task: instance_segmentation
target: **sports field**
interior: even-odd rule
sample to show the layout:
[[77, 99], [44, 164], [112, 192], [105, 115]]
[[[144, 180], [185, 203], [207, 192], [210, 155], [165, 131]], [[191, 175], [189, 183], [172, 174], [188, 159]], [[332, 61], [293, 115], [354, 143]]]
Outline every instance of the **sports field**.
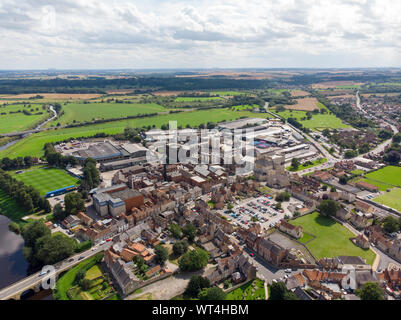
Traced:
[[17, 204], [14, 199], [13, 199], [5, 193], [0, 189], [0, 214], [6, 216], [10, 219], [15, 222], [20, 222], [22, 218], [31, 213], [26, 211]]
[[400, 212], [401, 212], [401, 189], [399, 188], [395, 188], [390, 191], [391, 192], [386, 192], [386, 193], [378, 197], [373, 199], [374, 202], [382, 204], [392, 208]]
[[[375, 258], [375, 253], [371, 250], [365, 250], [354, 245], [350, 240], [350, 238], [355, 236], [350, 230], [328, 217], [323, 216], [316, 212], [291, 221], [291, 224], [298, 226], [302, 226], [305, 231], [317, 237], [306, 244], [306, 245], [317, 260], [326, 257], [347, 256], [359, 256], [366, 259], [367, 264], [372, 264]], [[300, 239], [300, 242], [306, 243], [311, 237], [305, 234], [304, 237]]]
[[52, 122], [53, 125], [59, 122], [61, 125], [72, 124], [74, 120], [77, 122], [82, 122], [103, 119], [120, 118], [142, 114], [156, 113], [166, 111], [165, 107], [155, 104], [119, 103], [90, 103], [86, 104], [80, 103], [70, 103], [61, 107], [64, 113], [61, 117]]
[[379, 170], [366, 174], [366, 178], [367, 178], [372, 181], [382, 182], [383, 183], [401, 187], [401, 167], [392, 166], [388, 166]]
[[13, 175], [16, 179], [23, 182], [27, 185], [30, 185], [40, 192], [41, 195], [45, 195], [47, 191], [48, 192], [52, 191], [73, 185], [76, 185], [79, 180], [71, 176], [63, 170], [54, 168], [43, 168], [37, 169], [28, 170], [22, 173]]
[[126, 127], [138, 128], [155, 125], [158, 128], [172, 120], [176, 120], [179, 126], [185, 127], [186, 125], [197, 126], [203, 123], [212, 122], [217, 123], [224, 120], [228, 121], [238, 119], [242, 117], [255, 117], [255, 113], [244, 111], [234, 111], [227, 109], [213, 109], [212, 111], [208, 110], [184, 112], [173, 114], [160, 115], [156, 117], [147, 117], [143, 118], [122, 120], [73, 128], [67, 128], [55, 130], [50, 130], [43, 132], [33, 134], [26, 138], [19, 141], [5, 150], [0, 151], [0, 158], [5, 157], [15, 158], [16, 157], [29, 155], [35, 157], [41, 157], [43, 154], [43, 147], [45, 143], [57, 142], [72, 138], [89, 137], [101, 132], [108, 134], [113, 134], [122, 133]]
[[[26, 130], [33, 127], [43, 119], [45, 119], [48, 115], [48, 110], [42, 110], [42, 105], [31, 105], [31, 107], [24, 107], [24, 105], [8, 105], [6, 106], [0, 106], [0, 134], [13, 132]], [[21, 110], [26, 110], [34, 113], [43, 112], [43, 115], [25, 115]], [[30, 111], [32, 108], [34, 111]], [[16, 112], [20, 110], [22, 112]], [[9, 113], [14, 112], [16, 113]], [[38, 110], [35, 109], [38, 108]]]

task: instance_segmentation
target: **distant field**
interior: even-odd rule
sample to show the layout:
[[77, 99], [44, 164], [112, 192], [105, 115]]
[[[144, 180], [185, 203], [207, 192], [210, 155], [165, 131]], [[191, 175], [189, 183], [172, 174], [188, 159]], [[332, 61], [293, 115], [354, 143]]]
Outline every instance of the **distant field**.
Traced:
[[359, 83], [351, 81], [328, 81], [330, 82], [325, 82], [314, 84], [313, 83], [312, 88], [317, 89], [340, 88], [338, 89], [349, 89], [360, 88], [361, 85], [363, 85], [363, 83]]
[[285, 107], [286, 109], [295, 110], [308, 111], [312, 111], [316, 109], [320, 109], [325, 107], [315, 98], [300, 98], [302, 99], [297, 99], [297, 103], [294, 105], [286, 105]]
[[102, 119], [119, 118], [141, 114], [145, 114], [156, 113], [166, 111], [165, 107], [155, 104], [139, 104], [117, 103], [90, 103], [86, 104], [78, 103], [70, 103], [61, 107], [64, 113], [61, 117], [53, 121], [53, 124], [58, 122], [62, 125], [71, 124], [74, 120], [80, 122], [91, 121], [95, 119]]
[[302, 226], [305, 231], [317, 237], [310, 241], [311, 237], [307, 235], [300, 239], [301, 242], [305, 243], [316, 259], [320, 259], [326, 257], [332, 258], [333, 257], [345, 255], [352, 256], [359, 256], [366, 259], [367, 264], [372, 264], [375, 258], [375, 253], [371, 250], [365, 250], [354, 245], [349, 239], [355, 235], [345, 227], [328, 217], [323, 216], [316, 212], [291, 221], [291, 224], [298, 226]]
[[[5, 106], [1, 106], [0, 109], [0, 133], [8, 133], [18, 131], [22, 131], [28, 129], [32, 127], [43, 119], [47, 118], [49, 114], [47, 110], [42, 110], [42, 105], [31, 105], [31, 108], [20, 105], [9, 105]], [[20, 110], [28, 110], [34, 109], [32, 113], [43, 112], [43, 115], [26, 115], [22, 112], [16, 113], [10, 113], [10, 111], [13, 112]], [[6, 113], [5, 115], [1, 113]], [[35, 110], [38, 108], [38, 111]]]
[[391, 192], [386, 192], [386, 193], [378, 197], [373, 199], [374, 202], [393, 208], [398, 211], [401, 212], [401, 189], [399, 188], [395, 188], [390, 191]]
[[220, 96], [230, 96], [245, 95], [250, 94], [246, 92], [234, 91], [214, 91], [209, 93]]
[[74, 94], [52, 93], [33, 93], [31, 94], [20, 94], [14, 95], [2, 96], [1, 99], [27, 99], [35, 97], [38, 95], [43, 96], [44, 99], [57, 100], [76, 100], [74, 99], [84, 100], [96, 98], [102, 96], [102, 94]]
[[291, 90], [291, 95], [292, 97], [303, 96], [309, 96], [310, 94], [309, 92], [301, 90]]
[[366, 178], [387, 184], [390, 184], [394, 186], [398, 186], [401, 187], [401, 167], [392, 166], [388, 166], [379, 170], [366, 174]]
[[212, 122], [216, 123], [224, 120], [228, 121], [238, 119], [242, 117], [255, 117], [255, 113], [244, 111], [234, 111], [227, 109], [215, 109], [211, 112], [210, 110], [187, 112], [172, 114], [160, 115], [156, 117], [150, 117], [138, 119], [130, 119], [110, 122], [79, 127], [51, 130], [34, 134], [20, 141], [6, 149], [0, 152], [0, 158], [5, 157], [15, 158], [15, 157], [28, 155], [38, 157], [43, 156], [43, 147], [45, 143], [57, 142], [72, 138], [87, 137], [95, 135], [97, 133], [103, 132], [107, 134], [113, 134], [122, 133], [127, 126], [135, 128], [140, 128], [144, 126], [150, 126], [154, 125], [159, 128], [164, 124], [168, 124], [169, 120], [176, 120], [183, 128], [187, 125], [193, 126], [197, 126], [203, 123]]
[[63, 188], [69, 186], [77, 184], [79, 180], [76, 179], [64, 171], [59, 169], [51, 168], [43, 168], [37, 169], [28, 170], [22, 173], [13, 175], [18, 180], [24, 182], [24, 184], [29, 185], [33, 187], [41, 193], [41, 195], [45, 195], [47, 191], [48, 192]]
[[306, 117], [306, 111], [297, 111], [285, 110], [287, 111], [276, 113], [280, 116], [286, 119], [291, 117], [297, 119], [303, 126], [312, 130], [316, 130], [328, 128], [331, 129], [350, 128], [351, 126], [345, 124], [338, 118], [332, 114], [312, 114], [311, 120], [300, 120]]
[[174, 100], [177, 102], [187, 102], [204, 101], [220, 100], [223, 98], [217, 97], [178, 97]]
[[29, 214], [29, 212], [27, 212], [16, 203], [14, 199], [13, 199], [5, 193], [0, 189], [0, 214], [6, 216], [13, 221], [18, 222], [25, 216]]

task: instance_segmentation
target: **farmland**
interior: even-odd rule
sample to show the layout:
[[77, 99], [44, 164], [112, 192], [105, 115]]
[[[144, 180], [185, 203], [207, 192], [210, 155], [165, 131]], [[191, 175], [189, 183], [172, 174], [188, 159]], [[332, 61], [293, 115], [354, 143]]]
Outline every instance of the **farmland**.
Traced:
[[41, 195], [45, 195], [47, 191], [48, 192], [52, 191], [77, 184], [78, 180], [74, 178], [62, 170], [53, 168], [42, 168], [36, 169], [29, 170], [19, 174], [15, 174], [15, 178], [20, 181], [24, 182], [26, 185], [30, 185], [40, 192]]
[[120, 118], [142, 114], [156, 113], [166, 111], [165, 107], [155, 104], [117, 103], [89, 103], [85, 104], [79, 103], [71, 103], [63, 106], [62, 109], [64, 113], [60, 118], [53, 121], [53, 124], [58, 122], [62, 125], [70, 124], [74, 122], [82, 122], [100, 119]]
[[308, 111], [312, 111], [316, 109], [320, 109], [325, 107], [320, 103], [318, 101], [316, 98], [303, 98], [301, 99], [297, 99], [297, 103], [293, 105], [286, 105], [285, 108], [288, 109], [295, 110]]
[[349, 128], [350, 126], [345, 124], [338, 118], [332, 114], [312, 114], [312, 118], [309, 120], [306, 119], [306, 111], [297, 111], [288, 110], [276, 113], [281, 117], [287, 119], [291, 117], [297, 119], [303, 126], [312, 130], [321, 130], [327, 128], [332, 129]]
[[378, 197], [373, 199], [374, 202], [390, 207], [397, 210], [397, 211], [401, 212], [401, 188], [394, 188], [389, 192], [385, 193], [382, 195]]
[[365, 250], [354, 245], [349, 239], [355, 235], [346, 228], [329, 217], [323, 216], [316, 212], [291, 221], [292, 224], [298, 226], [302, 226], [305, 232], [306, 232], [317, 237], [308, 243], [311, 237], [306, 234], [299, 241], [305, 243], [316, 259], [320, 259], [326, 257], [333, 257], [345, 255], [354, 256], [359, 256], [365, 259], [368, 264], [372, 264], [375, 258], [374, 252], [370, 250]]
[[174, 100], [177, 102], [190, 102], [203, 101], [207, 101], [220, 100], [223, 98], [217, 97], [178, 97]]
[[17, 99], [15, 100], [28, 99], [33, 99], [37, 97], [39, 95], [44, 98], [41, 99], [52, 100], [84, 100], [96, 98], [102, 96], [101, 94], [73, 94], [53, 93], [33, 93], [29, 94], [24, 94], [10, 95], [2, 96], [1, 99]]
[[159, 115], [158, 117], [147, 117], [139, 119], [130, 119], [71, 128], [67, 128], [47, 131], [34, 134], [20, 141], [6, 149], [0, 152], [0, 157], [8, 157], [12, 158], [29, 155], [35, 157], [39, 157], [43, 155], [43, 147], [45, 143], [56, 142], [66, 140], [72, 138], [89, 137], [101, 132], [108, 134], [113, 134], [122, 133], [125, 127], [139, 128], [154, 125], [158, 128], [172, 120], [176, 120], [179, 126], [185, 127], [186, 125], [197, 126], [203, 123], [212, 122], [217, 123], [217, 122], [234, 120], [243, 117], [255, 117], [254, 113], [246, 111], [234, 111], [227, 109], [216, 109], [212, 112], [208, 110], [201, 111], [185, 112], [174, 114]]
[[[49, 116], [48, 111], [42, 109], [42, 105], [33, 105], [30, 107], [22, 105], [8, 105], [0, 107], [0, 134], [18, 131], [22, 131], [33, 127], [42, 120], [46, 119]], [[43, 114], [37, 115], [26, 115], [21, 111], [24, 110], [31, 111], [29, 110], [34, 109], [33, 113], [43, 112]], [[38, 108], [38, 110], [35, 109]]]

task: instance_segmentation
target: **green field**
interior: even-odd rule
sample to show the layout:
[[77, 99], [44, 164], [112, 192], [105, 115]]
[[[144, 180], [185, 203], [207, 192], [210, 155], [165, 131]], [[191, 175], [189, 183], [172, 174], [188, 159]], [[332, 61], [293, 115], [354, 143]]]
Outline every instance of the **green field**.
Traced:
[[250, 94], [246, 92], [232, 91], [215, 91], [211, 92], [212, 95], [225, 96], [232, 96], [245, 95]]
[[395, 188], [390, 191], [378, 197], [373, 199], [373, 201], [392, 208], [400, 212], [401, 212], [401, 189], [399, 188]]
[[167, 124], [171, 120], [176, 120], [183, 128], [187, 125], [193, 126], [197, 126], [203, 123], [212, 122], [217, 123], [224, 120], [228, 121], [238, 119], [242, 117], [255, 117], [254, 113], [246, 111], [234, 111], [227, 109], [215, 109], [211, 111], [209, 110], [184, 112], [173, 114], [160, 115], [156, 117], [148, 117], [137, 119], [130, 119], [110, 122], [79, 127], [51, 130], [34, 134], [20, 141], [6, 149], [0, 152], [0, 158], [5, 157], [15, 158], [16, 157], [29, 155], [33, 157], [41, 157], [43, 154], [43, 146], [47, 143], [62, 141], [67, 139], [93, 136], [97, 133], [103, 132], [107, 134], [115, 134], [122, 133], [126, 127], [139, 128], [146, 126], [150, 126], [154, 125], [159, 129], [163, 124]]
[[260, 279], [255, 279], [228, 293], [226, 297], [226, 300], [265, 300], [266, 298], [264, 286], [264, 282]]
[[306, 169], [311, 168], [313, 167], [327, 162], [327, 159], [325, 158], [321, 158], [314, 161], [312, 161], [312, 164], [306, 165], [300, 165], [297, 170], [293, 170], [292, 167], [292, 166], [287, 167], [286, 170], [294, 172], [300, 171]]
[[388, 166], [373, 172], [371, 172], [365, 175], [369, 180], [374, 181], [381, 182], [385, 184], [388, 184], [401, 187], [401, 167], [392, 166]]
[[72, 124], [74, 120], [77, 122], [83, 122], [101, 119], [112, 119], [121, 118], [129, 116], [134, 116], [140, 114], [144, 114], [157, 113], [165, 111], [167, 110], [163, 107], [157, 104], [117, 103], [90, 103], [86, 104], [82, 103], [71, 103], [62, 106], [62, 110], [64, 113], [61, 117], [53, 121], [52, 124], [59, 123], [62, 125]]
[[220, 100], [223, 98], [217, 97], [178, 97], [174, 100], [177, 102], [190, 102], [203, 101], [207, 101]]
[[[370, 250], [364, 250], [354, 245], [349, 239], [355, 235], [345, 227], [328, 217], [322, 216], [317, 212], [313, 213], [291, 221], [292, 224], [298, 226], [302, 226], [305, 231], [317, 237], [308, 243], [306, 245], [316, 259], [320, 259], [326, 257], [330, 258], [338, 256], [359, 256], [366, 259], [367, 264], [372, 264], [375, 258], [374, 252]], [[299, 241], [304, 243], [310, 240], [310, 236], [306, 235]]]
[[20, 222], [22, 218], [30, 213], [26, 211], [17, 204], [14, 199], [13, 199], [5, 193], [0, 189], [0, 214], [6, 216], [11, 220], [15, 222]]
[[255, 104], [256, 105], [241, 105], [230, 107], [234, 110], [237, 111], [241, 111], [250, 109], [251, 110], [255, 108], [260, 108], [260, 106]]
[[[0, 134], [26, 130], [32, 128], [42, 120], [46, 119], [49, 114], [47, 110], [42, 110], [42, 105], [32, 105], [31, 109], [22, 105], [8, 105], [6, 106], [1, 106], [0, 109]], [[33, 113], [42, 112], [44, 113], [41, 115], [26, 115], [22, 112], [16, 113], [11, 113], [10, 112], [15, 112], [19, 110], [25, 110], [29, 111], [33, 108], [34, 109]], [[35, 111], [37, 107], [40, 110]], [[6, 113], [5, 115], [1, 113]]]
[[309, 120], [300, 120], [306, 117], [307, 111], [287, 110], [282, 112], [276, 113], [281, 117], [287, 119], [291, 117], [297, 119], [304, 127], [312, 130], [316, 130], [328, 128], [331, 129], [350, 128], [350, 126], [345, 124], [338, 118], [332, 114], [312, 114], [312, 118]]
[[34, 169], [25, 171], [19, 174], [15, 174], [14, 177], [18, 180], [23, 182], [27, 185], [30, 185], [40, 192], [41, 195], [45, 195], [47, 191], [48, 192], [56, 190], [65, 187], [77, 184], [79, 180], [69, 175], [69, 174], [62, 170], [54, 168], [43, 168], [39, 169]]
[[388, 189], [394, 188], [393, 187], [393, 186], [388, 184], [372, 180], [360, 177], [358, 177], [352, 180], [353, 183], [360, 182], [360, 181], [368, 183], [378, 187], [379, 191], [385, 191]]

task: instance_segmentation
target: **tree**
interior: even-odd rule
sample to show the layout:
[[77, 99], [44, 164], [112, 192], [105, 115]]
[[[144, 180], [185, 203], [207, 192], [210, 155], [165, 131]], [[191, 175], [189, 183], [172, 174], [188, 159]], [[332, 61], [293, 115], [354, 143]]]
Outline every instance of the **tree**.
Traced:
[[270, 300], [283, 300], [284, 296], [284, 295], [287, 291], [287, 289], [284, 283], [282, 282], [275, 282], [277, 283], [273, 283], [270, 288]]
[[398, 222], [395, 218], [391, 216], [387, 216], [387, 217], [383, 219], [383, 227], [386, 232], [391, 233], [398, 231], [400, 228], [400, 226]]
[[209, 280], [199, 275], [196, 275], [192, 276], [185, 290], [184, 295], [192, 298], [196, 298], [201, 290], [205, 288], [209, 288], [211, 284]]
[[357, 294], [361, 299], [362, 300], [384, 300], [384, 296], [382, 290], [378, 284], [374, 282], [368, 282], [363, 285], [361, 289], [357, 290]]
[[200, 291], [198, 297], [201, 300], [225, 300], [226, 298], [226, 294], [221, 288], [217, 287], [213, 287], [209, 288], [205, 288]]
[[184, 236], [186, 236], [190, 242], [194, 242], [193, 241], [197, 233], [197, 229], [196, 228], [193, 224], [189, 223], [190, 224], [185, 225], [182, 231], [183, 231]]
[[22, 233], [23, 239], [24, 237], [25, 245], [28, 247], [34, 247], [37, 239], [38, 239], [44, 236], [50, 236], [51, 232], [50, 231], [46, 226], [43, 221], [39, 220], [37, 220], [29, 224], [23, 229]]
[[348, 181], [346, 176], [344, 175], [339, 178], [339, 183], [343, 185], [346, 185]]
[[173, 237], [177, 239], [181, 239], [182, 235], [182, 232], [180, 226], [177, 224], [174, 223], [169, 226], [169, 230]]
[[188, 250], [188, 245], [187, 241], [183, 240], [184, 241], [177, 241], [173, 246], [173, 252], [175, 256], [180, 256]]
[[50, 213], [52, 210], [50, 203], [47, 199], [44, 199], [43, 203], [42, 208], [43, 209], [45, 213]]
[[80, 285], [83, 291], [86, 291], [90, 289], [91, 287], [91, 281], [88, 279], [83, 279], [80, 283]]
[[196, 250], [189, 251], [182, 255], [178, 262], [179, 266], [182, 271], [194, 271], [199, 270], [203, 268], [207, 265], [209, 257], [209, 253], [202, 249], [194, 249]]
[[324, 200], [319, 204], [318, 208], [321, 213], [327, 216], [334, 216], [337, 212], [339, 208], [339, 206], [337, 202], [332, 200]]
[[82, 280], [83, 280], [86, 274], [86, 271], [84, 269], [80, 269], [77, 273], [75, 277], [75, 281], [76, 283], [80, 283], [81, 281]]
[[56, 222], [57, 221], [61, 221], [65, 219], [67, 214], [66, 213], [60, 203], [58, 203], [54, 206], [53, 211], [53, 216]]
[[298, 169], [300, 164], [299, 160], [297, 158], [293, 158], [291, 162], [292, 171], [293, 169], [294, 171]]
[[36, 255], [37, 259], [44, 265], [49, 265], [54, 264], [60, 261], [65, 259], [73, 254], [74, 250], [73, 249], [73, 241], [69, 238], [65, 236], [61, 235], [57, 235], [53, 236], [47, 236], [41, 240], [43, 241], [43, 245], [38, 248]]
[[68, 193], [65, 197], [64, 199], [65, 203], [65, 211], [67, 215], [74, 214], [85, 210], [85, 204], [80, 193], [79, 193], [73, 192], [75, 193]]
[[154, 250], [156, 256], [156, 260], [161, 266], [165, 266], [164, 265], [168, 258], [168, 249], [163, 246], [159, 244], [159, 245], [156, 246]]
[[291, 196], [291, 194], [287, 192], [283, 192], [279, 193], [276, 197], [276, 201], [281, 202], [289, 201], [289, 200]]

